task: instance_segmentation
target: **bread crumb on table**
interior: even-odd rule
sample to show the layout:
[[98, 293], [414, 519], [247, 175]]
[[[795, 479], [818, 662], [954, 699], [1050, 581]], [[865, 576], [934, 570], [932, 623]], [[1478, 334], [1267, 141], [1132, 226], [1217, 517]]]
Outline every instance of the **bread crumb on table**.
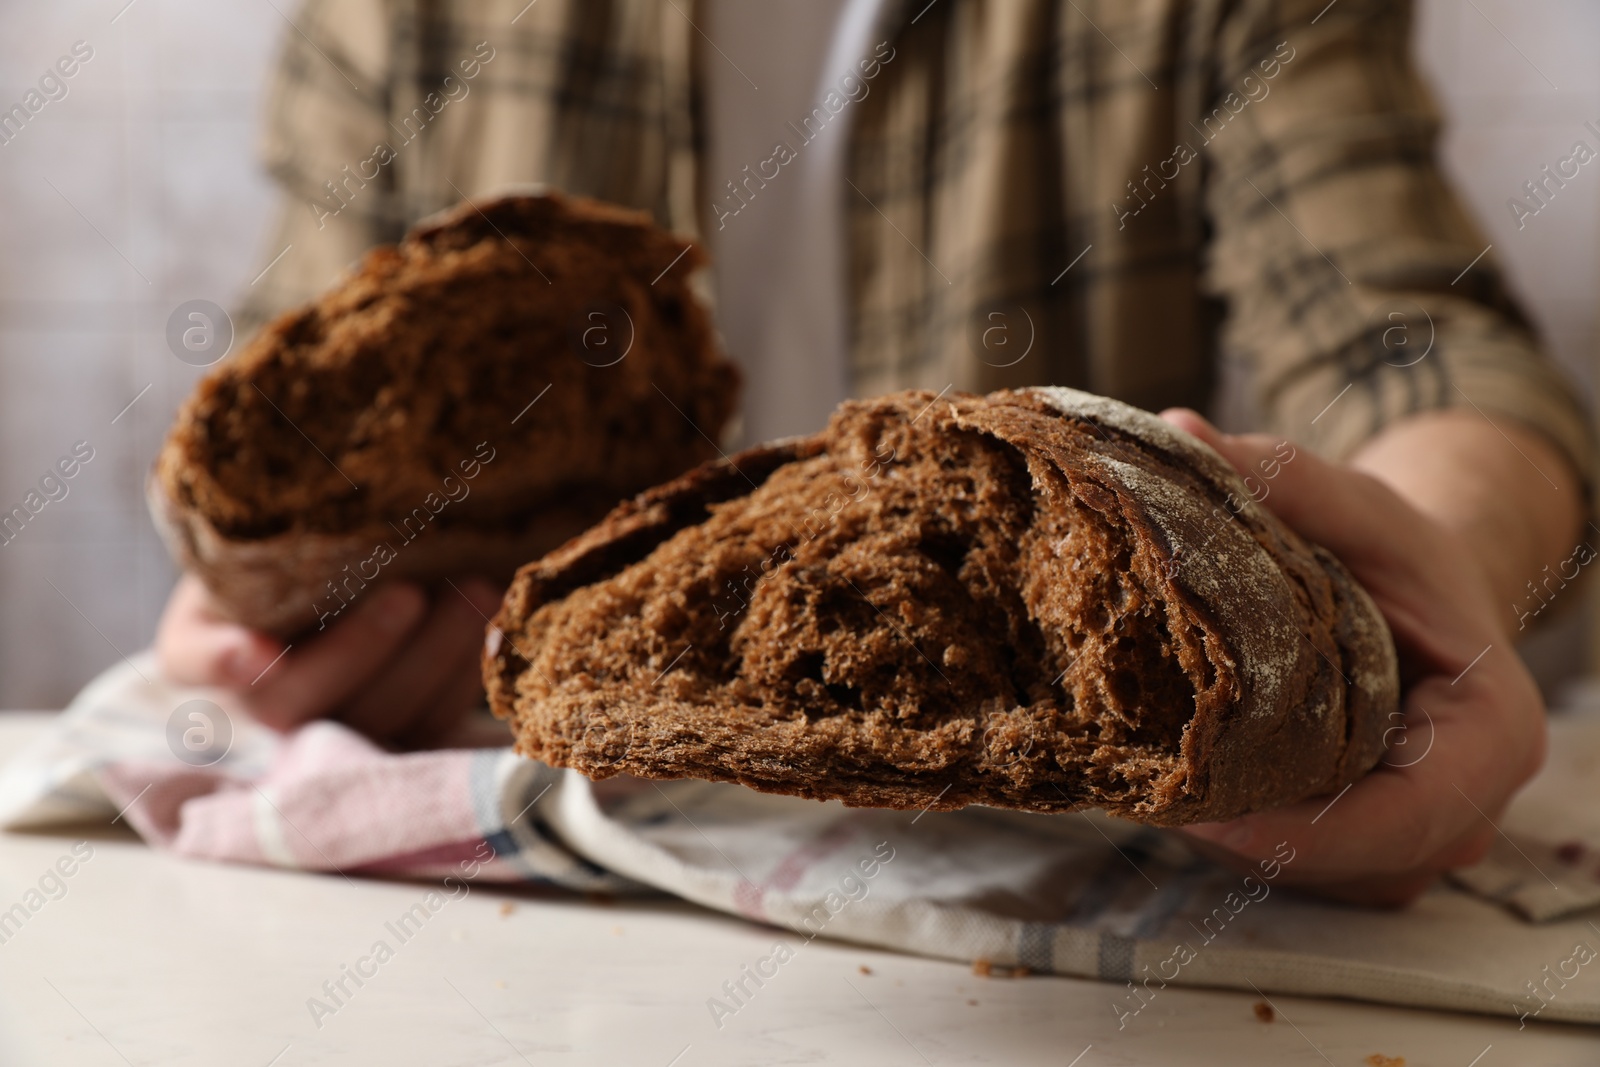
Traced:
[[511, 915], [515, 909], [515, 904], [510, 901], [503, 901], [499, 907], [499, 913], [501, 917], [506, 917]]
[[1406, 1067], [1405, 1057], [1390, 1057], [1376, 1052], [1367, 1056], [1363, 1062], [1370, 1067]]
[[863, 965], [859, 965], [858, 970], [860, 974], [869, 976], [874, 973], [870, 967], [864, 964]]
[[1254, 1014], [1259, 1021], [1263, 1023], [1270, 1023], [1274, 1021], [1275, 1017], [1275, 1012], [1272, 1006], [1268, 1003], [1264, 1001], [1256, 1001], [1253, 1006]]
[[1018, 978], [1027, 976], [1032, 972], [1026, 965], [1008, 965], [994, 963], [986, 959], [978, 959], [973, 962], [972, 973], [977, 976], [987, 978]]

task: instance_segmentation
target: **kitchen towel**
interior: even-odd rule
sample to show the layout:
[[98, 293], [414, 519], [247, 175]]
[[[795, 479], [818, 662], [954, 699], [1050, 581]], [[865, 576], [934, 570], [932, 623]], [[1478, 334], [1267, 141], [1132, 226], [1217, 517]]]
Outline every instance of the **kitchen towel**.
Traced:
[[949, 959], [1106, 980], [1108, 1009], [1129, 1027], [1167, 984], [1325, 996], [1515, 1016], [1530, 1026], [1545, 1021], [1600, 1022], [1600, 690], [1581, 690], [1554, 719], [1550, 762], [1507, 814], [1491, 856], [1402, 911], [1378, 912], [1325, 903], [1283, 889], [1277, 880], [1296, 859], [1292, 840], [1248, 877], [1198, 858], [1176, 835], [1091, 813], [1045, 816], [978, 808], [946, 813], [858, 809], [691, 780], [659, 783], [621, 776], [598, 783], [521, 758], [505, 748], [390, 754], [337, 723], [319, 721], [283, 738], [226, 709], [226, 694], [168, 686], [145, 653], [95, 679], [49, 729], [0, 772], [0, 826], [34, 829], [124, 820], [152, 845], [191, 857], [355, 874], [533, 883], [611, 894], [662, 892], [811, 937], [834, 938]]

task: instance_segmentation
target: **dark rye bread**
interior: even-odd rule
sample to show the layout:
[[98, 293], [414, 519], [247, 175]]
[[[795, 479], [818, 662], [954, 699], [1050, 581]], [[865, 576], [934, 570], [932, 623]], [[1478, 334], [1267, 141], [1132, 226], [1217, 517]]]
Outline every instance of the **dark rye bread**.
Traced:
[[1158, 825], [1222, 819], [1340, 788], [1375, 765], [1399, 688], [1389, 630], [1370, 599], [1333, 556], [1299, 537], [1253, 502], [1240, 479], [1212, 450], [1142, 410], [1067, 389], [1035, 389], [973, 397], [908, 393], [843, 405], [822, 435], [774, 443], [703, 467], [619, 506], [602, 524], [519, 572], [490, 631], [484, 672], [492, 709], [512, 722], [522, 754], [593, 776], [695, 777], [864, 806], [951, 809], [974, 803], [1049, 812], [1095, 807]]
[[554, 193], [508, 196], [459, 206], [420, 224], [397, 246], [378, 247], [315, 303], [274, 320], [240, 353], [207, 376], [182, 408], [151, 474], [151, 508], [181, 564], [197, 572], [231, 615], [256, 628], [286, 636], [327, 619], [379, 577], [435, 581], [469, 572], [507, 581], [517, 566], [579, 533], [622, 499], [707, 460], [734, 406], [738, 372], [718, 351], [707, 313], [687, 282], [705, 258], [698, 245], [657, 228], [641, 213]]

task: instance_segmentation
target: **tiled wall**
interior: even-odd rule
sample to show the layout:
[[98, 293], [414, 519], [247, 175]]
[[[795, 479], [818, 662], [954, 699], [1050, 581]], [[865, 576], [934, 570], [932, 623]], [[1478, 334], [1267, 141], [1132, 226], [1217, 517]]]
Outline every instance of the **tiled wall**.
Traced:
[[1600, 135], [1585, 129], [1585, 122], [1600, 124], [1600, 6], [1585, 0], [1425, 0], [1418, 9], [1418, 60], [1432, 80], [1451, 122], [1444, 143], [1444, 161], [1489, 234], [1496, 255], [1510, 272], [1556, 355], [1579, 374], [1587, 390], [1594, 386], [1595, 300], [1600, 284], [1600, 159], [1586, 167], [1534, 217], [1524, 219], [1521, 229], [1506, 204], [1547, 164], [1554, 165], [1580, 139], [1600, 150]]
[[[166, 315], [182, 300], [202, 296], [226, 305], [255, 274], [272, 192], [252, 163], [262, 77], [284, 22], [273, 6], [294, 10], [281, 0], [139, 0], [123, 11], [125, 0], [73, 1], [0, 6], [0, 107], [10, 108], [79, 40], [94, 54], [66, 83], [67, 96], [47, 103], [12, 141], [0, 145], [0, 510], [9, 509], [78, 440], [88, 441], [95, 456], [69, 486], [68, 496], [45, 507], [0, 553], [0, 707], [58, 707], [94, 672], [147, 644], [172, 574], [141, 501], [143, 478], [172, 411], [200, 372], [173, 357], [164, 340]], [[113, 424], [112, 419], [148, 385], [148, 391]]]
[[[78, 40], [95, 54], [12, 142], [0, 145], [0, 511], [14, 503], [80, 438], [95, 448], [95, 459], [0, 554], [0, 707], [57, 707], [94, 672], [147, 643], [172, 574], [143, 510], [142, 480], [168, 418], [200, 372], [171, 356], [164, 339], [165, 318], [183, 300], [202, 296], [227, 306], [273, 253], [261, 244], [273, 197], [252, 158], [262, 80], [292, 0], [81, 0], [0, 6], [0, 108], [17, 101]], [[1600, 167], [1589, 168], [1519, 233], [1504, 203], [1543, 164], [1566, 152], [1588, 118], [1600, 119], [1600, 7], [1577, 0], [1424, 0], [1418, 50], [1453, 119], [1445, 156], [1559, 355], [1591, 381]], [[113, 424], [112, 419], [149, 384], [149, 390]]]

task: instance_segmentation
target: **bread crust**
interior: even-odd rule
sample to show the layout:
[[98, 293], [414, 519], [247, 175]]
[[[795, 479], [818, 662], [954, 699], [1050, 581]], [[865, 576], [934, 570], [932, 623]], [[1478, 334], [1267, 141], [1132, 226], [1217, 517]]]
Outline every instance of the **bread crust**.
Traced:
[[198, 509], [178, 504], [154, 469], [146, 480], [146, 500], [152, 519], [174, 559], [204, 582], [217, 604], [234, 619], [264, 633], [288, 637], [303, 631], [319, 632], [342, 612], [345, 597], [361, 592], [365, 584], [357, 572], [354, 586], [342, 585], [382, 545], [394, 552], [393, 562], [382, 566], [381, 578], [432, 585], [458, 575], [508, 576], [530, 556], [544, 553], [584, 530], [593, 521], [594, 507], [546, 508], [520, 529], [499, 530], [464, 527], [429, 531], [422, 540], [410, 545], [388, 523], [370, 523], [342, 535], [297, 530], [262, 538], [233, 538], [219, 531]]
[[[599, 778], [623, 772], [646, 777], [736, 781], [760, 790], [899, 809], [950, 809], [976, 803], [1047, 813], [1095, 806], [1149, 823], [1171, 825], [1224, 819], [1340, 789], [1377, 763], [1398, 697], [1398, 671], [1388, 629], [1372, 601], [1332, 554], [1302, 539], [1254, 501], [1241, 478], [1211, 449], [1147, 412], [1075, 390], [1046, 388], [946, 399], [939, 432], [980, 434], [1025, 456], [1039, 507], [1054, 507], [1050, 494], [1062, 491], [1132, 538], [1128, 567], [1161, 606], [1184, 668], [1195, 681], [1193, 711], [1159, 774], [1126, 791], [1084, 788], [1071, 768], [1040, 756], [1069, 750], [1050, 724], [1068, 729], [1067, 718], [985, 705], [920, 728], [851, 715], [762, 719], [748, 707], [698, 704], [672, 688], [565, 675], [566, 665], [548, 648], [541, 609], [638, 563], [680, 531], [705, 521], [717, 503], [749, 495], [777, 469], [825, 452], [828, 435], [782, 442], [712, 463], [622, 505], [600, 524], [519, 572], [492, 626], [483, 666], [492, 710], [512, 722], [521, 753]], [[900, 405], [910, 412], [936, 401], [930, 394], [910, 394], [862, 404]], [[630, 668], [647, 676], [668, 666], [653, 659]]]

